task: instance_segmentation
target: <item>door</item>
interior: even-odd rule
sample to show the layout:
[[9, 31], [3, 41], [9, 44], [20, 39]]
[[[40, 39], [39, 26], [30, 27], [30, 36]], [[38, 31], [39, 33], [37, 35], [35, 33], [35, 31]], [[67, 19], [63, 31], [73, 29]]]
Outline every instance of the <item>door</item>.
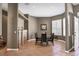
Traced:
[[79, 36], [78, 38], [79, 34], [78, 35], [79, 31], [79, 29], [78, 31], [79, 27], [78, 28], [79, 21], [77, 17], [74, 17], [74, 46], [75, 50], [77, 50], [79, 46]]

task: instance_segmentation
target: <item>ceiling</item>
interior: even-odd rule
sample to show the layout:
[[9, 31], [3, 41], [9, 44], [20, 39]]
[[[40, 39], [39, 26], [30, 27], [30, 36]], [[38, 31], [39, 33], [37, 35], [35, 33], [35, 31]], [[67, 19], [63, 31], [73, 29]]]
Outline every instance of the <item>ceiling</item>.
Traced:
[[27, 3], [29, 4], [26, 3], [22, 4], [21, 2], [19, 5], [19, 10], [25, 14], [28, 14], [35, 17], [49, 17], [53, 16], [64, 13], [65, 11], [65, 4], [63, 3]]
[[[61, 14], [65, 12], [65, 3], [19, 3], [18, 5], [18, 9], [24, 14], [28, 14], [35, 17], [49, 17]], [[2, 3], [2, 7], [4, 10], [8, 10], [8, 3]], [[73, 3], [73, 5], [78, 5], [78, 3]]]

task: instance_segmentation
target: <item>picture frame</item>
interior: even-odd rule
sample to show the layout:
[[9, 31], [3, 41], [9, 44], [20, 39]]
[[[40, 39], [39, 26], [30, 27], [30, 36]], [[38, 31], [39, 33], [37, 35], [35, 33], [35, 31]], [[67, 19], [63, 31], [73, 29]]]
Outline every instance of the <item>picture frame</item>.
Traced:
[[41, 30], [47, 30], [47, 24], [41, 24]]

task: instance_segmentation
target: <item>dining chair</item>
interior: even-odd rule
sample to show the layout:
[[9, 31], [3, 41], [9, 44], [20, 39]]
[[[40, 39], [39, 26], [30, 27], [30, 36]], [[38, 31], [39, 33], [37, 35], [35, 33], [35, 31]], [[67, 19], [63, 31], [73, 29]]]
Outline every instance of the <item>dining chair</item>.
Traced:
[[47, 47], [48, 43], [47, 34], [45, 33], [46, 34], [41, 34], [41, 44], [42, 46], [44, 41], [45, 42]]
[[35, 44], [39, 43], [37, 42], [40, 41], [42, 40], [39, 38], [37, 33], [35, 33], [35, 37], [36, 41]]
[[5, 47], [6, 46], [6, 42], [3, 38], [1, 34], [0, 37], [0, 47]]
[[52, 33], [50, 39], [50, 40], [54, 46], [54, 33]]

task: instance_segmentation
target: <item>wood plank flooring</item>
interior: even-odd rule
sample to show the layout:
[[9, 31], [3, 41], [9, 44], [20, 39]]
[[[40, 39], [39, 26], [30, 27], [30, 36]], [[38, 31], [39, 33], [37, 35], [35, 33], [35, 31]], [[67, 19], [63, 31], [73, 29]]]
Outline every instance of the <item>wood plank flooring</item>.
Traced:
[[35, 45], [35, 41], [34, 40], [32, 41], [28, 41], [17, 51], [6, 51], [6, 48], [5, 48], [1, 50], [0, 51], [0, 55], [3, 56], [74, 56], [79, 54], [78, 52], [79, 52], [78, 50], [77, 52], [73, 52], [67, 53], [65, 51], [65, 42], [59, 40], [55, 40], [54, 47], [51, 42], [50, 44], [50, 41], [48, 46], [40, 46], [39, 44]]

